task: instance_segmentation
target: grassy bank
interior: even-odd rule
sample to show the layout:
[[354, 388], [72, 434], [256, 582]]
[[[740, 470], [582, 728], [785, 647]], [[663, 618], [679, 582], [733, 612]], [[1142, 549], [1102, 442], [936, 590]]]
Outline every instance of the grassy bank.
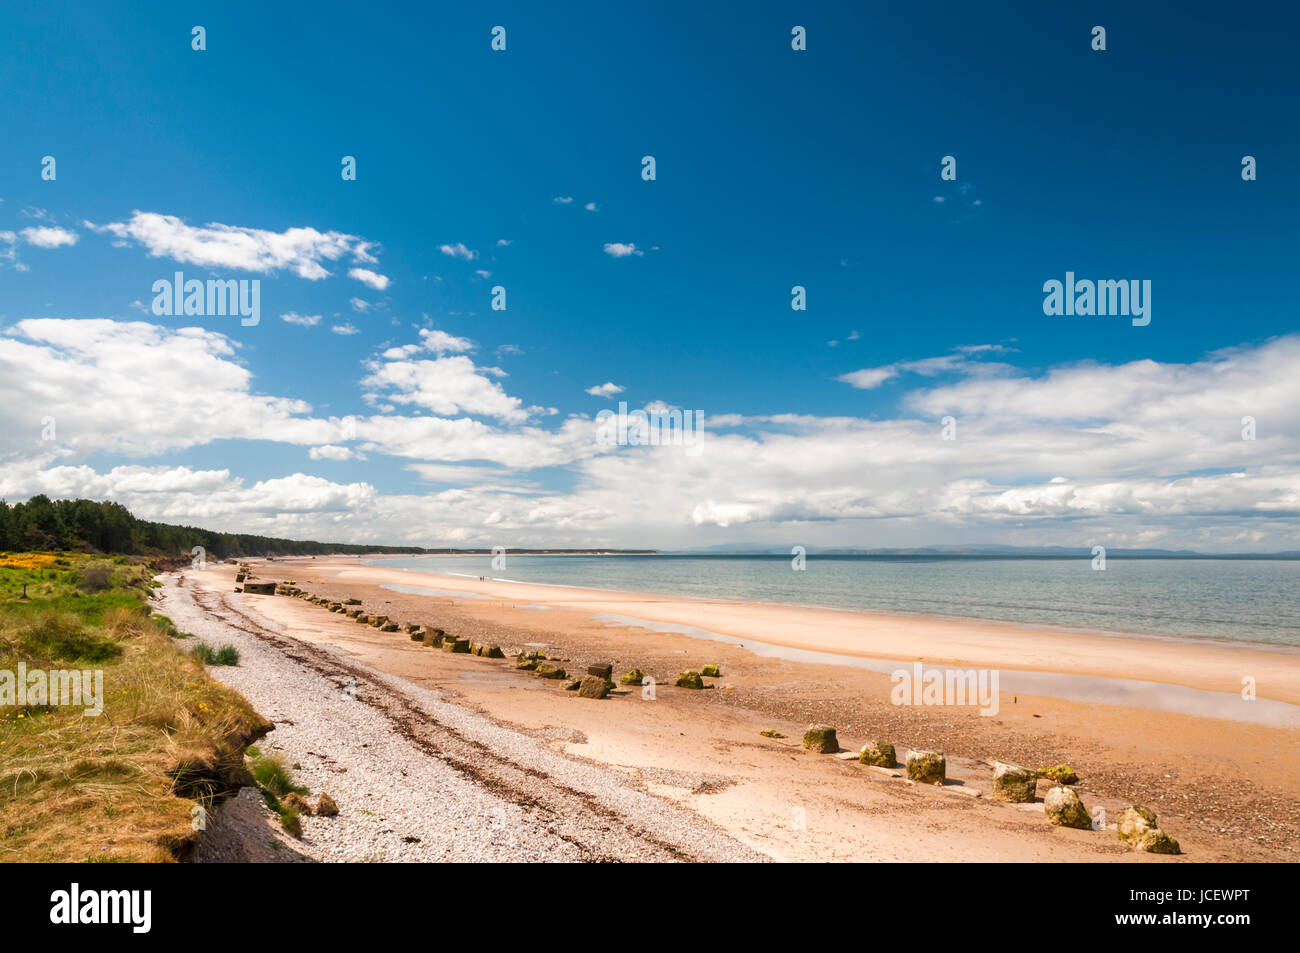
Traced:
[[[241, 696], [211, 680], [191, 653], [194, 643], [147, 607], [151, 573], [139, 560], [66, 554], [0, 554], [0, 861], [166, 861], [185, 854], [213, 801], [252, 781], [244, 765], [244, 749], [270, 727]], [[86, 678], [80, 704], [60, 704], [56, 697], [19, 697], [14, 689], [21, 662], [27, 672], [80, 671]], [[102, 698], [96, 700], [91, 685], [102, 676]]]

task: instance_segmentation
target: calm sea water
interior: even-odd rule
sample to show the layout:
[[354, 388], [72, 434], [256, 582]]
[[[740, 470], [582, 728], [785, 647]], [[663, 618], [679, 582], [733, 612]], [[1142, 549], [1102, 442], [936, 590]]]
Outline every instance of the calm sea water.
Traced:
[[1109, 558], [1105, 572], [1092, 570], [1090, 559], [973, 559], [808, 557], [805, 571], [793, 571], [790, 557], [734, 556], [508, 556], [505, 570], [492, 570], [490, 555], [459, 557], [416, 557], [370, 560], [374, 565], [469, 576], [606, 589], [985, 619], [1122, 632], [1223, 639], [1300, 646], [1300, 561], [1131, 559]]

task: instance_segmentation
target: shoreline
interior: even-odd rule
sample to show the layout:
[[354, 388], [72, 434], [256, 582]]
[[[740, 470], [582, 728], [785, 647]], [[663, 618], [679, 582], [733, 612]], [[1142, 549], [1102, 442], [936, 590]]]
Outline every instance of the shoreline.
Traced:
[[[432, 651], [400, 633], [385, 633], [300, 600], [253, 595], [247, 601], [301, 638], [434, 690], [511, 725], [567, 741], [561, 750], [643, 778], [649, 791], [684, 803], [752, 846], [780, 859], [1072, 859], [1153, 862], [1118, 843], [1113, 830], [1114, 813], [1133, 803], [1148, 805], [1195, 860], [1293, 860], [1300, 847], [1300, 812], [1292, 802], [1300, 784], [1300, 766], [1277, 754], [1300, 744], [1300, 730], [1109, 703], [1080, 703], [1043, 694], [1003, 694], [997, 717], [982, 717], [973, 707], [894, 705], [889, 676], [857, 666], [759, 655], [748, 627], [742, 645], [708, 642], [676, 632], [598, 621], [592, 606], [567, 589], [530, 601], [537, 588], [465, 580], [456, 584], [481, 598], [403, 593], [389, 586], [420, 581], [419, 574], [360, 565], [354, 560], [252, 562], [258, 577], [285, 577], [328, 599], [359, 598], [363, 611], [439, 628], [476, 642], [499, 643], [508, 654], [536, 646], [572, 672], [594, 663], [614, 663], [616, 674], [638, 666], [658, 682], [658, 704], [621, 687], [603, 702], [579, 701], [554, 682], [534, 678], [509, 663]], [[1039, 767], [1069, 762], [1078, 772], [1084, 802], [1109, 812], [1110, 832], [1065, 832], [1045, 823], [1041, 801], [1029, 814], [987, 799], [991, 758]], [[798, 740], [810, 721], [838, 726], [841, 746], [850, 750], [879, 737], [903, 748], [932, 748], [946, 752], [954, 784], [984, 790], [983, 800], [922, 792], [887, 778], [877, 785], [856, 762], [804, 753]], [[676, 671], [719, 663], [723, 676], [711, 692], [673, 688]], [[818, 817], [818, 836], [788, 830], [791, 803]], [[227, 591], [228, 571], [184, 574], [201, 586]], [[689, 776], [698, 780], [685, 790], [659, 781]], [[993, 823], [968, 830], [971, 809]], [[759, 736], [767, 727], [780, 729], [788, 740], [775, 741]], [[448, 577], [426, 574], [424, 580], [441, 589]], [[910, 816], [922, 807], [929, 822]], [[1184, 646], [1165, 647], [1181, 656]]]
[[1241, 697], [1243, 677], [1254, 678], [1258, 698], [1300, 707], [1300, 649], [1257, 642], [1239, 642], [1146, 634], [1114, 634], [1092, 630], [966, 618], [696, 597], [481, 578], [348, 561], [334, 563], [339, 579], [419, 586], [421, 578], [435, 582], [425, 588], [447, 590], [437, 583], [453, 579], [461, 593], [488, 600], [526, 602], [677, 625], [793, 650], [893, 662], [922, 661], [930, 665], [958, 668], [977, 667], [1045, 674], [1086, 676], [1129, 682], [1150, 682]]
[[[1041, 631], [1062, 634], [1078, 634], [1109, 638], [1147, 640], [1179, 644], [1236, 647], [1300, 655], [1300, 646], [1246, 638], [1236, 639], [1215, 635], [1193, 635], [1069, 625], [1064, 623], [1034, 622], [988, 616], [961, 615], [914, 610], [832, 605], [827, 604], [773, 601], [751, 598], [735, 599], [720, 595], [701, 596], [649, 589], [621, 589], [579, 586], [567, 583], [530, 581], [446, 571], [429, 570], [428, 574], [447, 578], [562, 589], [573, 589], [622, 596], [635, 596], [664, 601], [706, 602], [849, 613], [945, 622], [1014, 627], [1030, 632]], [[427, 558], [400, 556], [356, 557], [357, 564], [393, 571], [420, 573], [419, 569], [385, 566], [363, 561], [372, 559]], [[427, 554], [433, 558], [464, 558], [456, 554]], [[527, 556], [582, 555], [588, 554], [531, 554]], [[285, 557], [298, 560], [304, 557]]]

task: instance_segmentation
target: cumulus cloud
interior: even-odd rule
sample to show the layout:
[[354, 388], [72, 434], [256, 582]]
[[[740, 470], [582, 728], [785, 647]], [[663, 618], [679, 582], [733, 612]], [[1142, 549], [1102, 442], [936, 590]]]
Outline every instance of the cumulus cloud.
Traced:
[[632, 243], [624, 243], [612, 242], [610, 243], [605, 243], [603, 247], [605, 254], [616, 258], [620, 258], [632, 256], [640, 256], [645, 254]]
[[527, 408], [519, 398], [508, 395], [496, 378], [505, 377], [505, 372], [497, 368], [476, 366], [470, 358], [463, 356], [438, 357], [433, 359], [411, 360], [404, 356], [393, 359], [382, 357], [365, 364], [369, 372], [362, 382], [368, 401], [421, 407], [441, 416], [464, 414], [489, 417], [520, 424], [539, 412], [542, 408]]
[[309, 417], [311, 406], [303, 401], [255, 394], [250, 372], [235, 360], [236, 346], [227, 336], [200, 328], [171, 329], [147, 323], [104, 320], [27, 319], [0, 333], [0, 406], [26, 409], [30, 421], [9, 413], [0, 427], [0, 460], [14, 460], [26, 455], [43, 417], [54, 418], [56, 439], [40, 444], [44, 455], [80, 456], [99, 451], [131, 455], [156, 454], [222, 439], [268, 440], [293, 444], [324, 444], [338, 435], [337, 425]]
[[344, 446], [336, 445], [324, 445], [317, 447], [312, 447], [309, 451], [309, 457], [314, 460], [346, 461], [357, 458], [358, 454], [352, 449]]
[[625, 388], [612, 382], [608, 382], [585, 389], [585, 392], [589, 395], [608, 398], [620, 393], [624, 392]]
[[74, 245], [79, 240], [79, 236], [76, 232], [59, 227], [51, 226], [25, 227], [20, 233], [22, 237], [28, 244], [38, 247], [48, 249]]
[[215, 223], [199, 226], [188, 225], [178, 216], [136, 210], [129, 220], [97, 226], [87, 221], [86, 228], [114, 236], [123, 242], [134, 242], [145, 247], [151, 257], [166, 257], [178, 262], [214, 268], [227, 268], [267, 274], [287, 269], [307, 280], [319, 280], [331, 275], [323, 263], [337, 261], [349, 255], [359, 260], [374, 261], [367, 249], [375, 246], [354, 236], [332, 231], [322, 233], [311, 227], [293, 227], [281, 232]]
[[336, 334], [343, 336], [351, 336], [359, 333], [359, 329], [350, 323], [343, 323], [345, 324], [331, 326], [331, 331]]
[[390, 347], [381, 354], [384, 360], [401, 360], [424, 351], [437, 354], [462, 353], [474, 350], [474, 345], [470, 340], [452, 335], [442, 330], [426, 328], [418, 331], [419, 343]]
[[[854, 417], [851, 402], [838, 416], [709, 414], [696, 456], [677, 446], [601, 445], [593, 416], [576, 414], [542, 425], [546, 413], [507, 391], [504, 371], [471, 361], [472, 341], [438, 329], [423, 329], [418, 341], [385, 349], [364, 362], [361, 392], [375, 412], [349, 420], [319, 419], [305, 402], [259, 394], [231, 339], [199, 328], [173, 330], [143, 323], [41, 319], [20, 322], [0, 335], [0, 405], [21, 410], [0, 420], [0, 494], [15, 501], [33, 493], [118, 499], [149, 518], [288, 536], [419, 544], [488, 543], [506, 533], [518, 544], [690, 546], [733, 540], [739, 527], [748, 539], [798, 539], [812, 545], [913, 545], [949, 541], [1182, 546], [1211, 549], [1293, 549], [1300, 501], [1299, 335], [1222, 351], [1182, 365], [1149, 361], [1067, 364], [1033, 372], [992, 362], [1006, 347], [976, 344], [934, 357], [883, 365], [906, 386], [895, 414]], [[384, 459], [428, 482], [421, 493], [380, 492], [368, 483], [337, 483], [300, 472], [250, 484], [232, 469], [205, 471], [178, 466], [119, 466], [100, 473], [83, 460], [95, 452], [147, 457], [227, 438], [307, 446], [310, 460]], [[531, 475], [567, 467], [563, 493], [530, 482]], [[44, 415], [57, 419], [58, 440], [36, 440]], [[957, 440], [941, 440], [942, 416], [955, 417]], [[1242, 417], [1257, 421], [1257, 440], [1241, 440]], [[672, 412], [666, 402], [645, 409]]]
[[386, 276], [365, 268], [355, 267], [348, 271], [349, 277], [359, 281], [378, 291], [385, 291], [390, 286], [390, 279]]
[[321, 320], [321, 315], [304, 315], [293, 312], [288, 312], [281, 315], [281, 319], [285, 322], [304, 327], [312, 327], [317, 325]]
[[439, 246], [439, 250], [443, 255], [466, 261], [476, 260], [479, 253], [475, 250], [470, 249], [462, 243], [458, 242], [454, 244], [444, 244]]

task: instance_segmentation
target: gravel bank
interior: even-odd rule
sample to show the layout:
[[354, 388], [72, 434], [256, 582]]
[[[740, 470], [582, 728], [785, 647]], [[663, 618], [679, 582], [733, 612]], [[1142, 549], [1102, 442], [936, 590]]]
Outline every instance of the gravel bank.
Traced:
[[168, 574], [159, 593], [159, 609], [181, 629], [216, 647], [233, 644], [241, 654], [240, 666], [209, 668], [211, 675], [243, 694], [276, 728], [261, 744], [299, 766], [295, 776], [314, 793], [329, 792], [341, 809], [335, 818], [304, 817], [300, 852], [323, 861], [752, 861], [765, 859], [697, 815], [633, 788], [623, 775], [552, 751], [543, 740], [502, 727], [490, 718], [445, 701], [434, 693], [356, 662], [328, 649], [284, 636], [280, 627], [249, 608], [242, 594], [207, 592], [186, 585], [183, 574]]

